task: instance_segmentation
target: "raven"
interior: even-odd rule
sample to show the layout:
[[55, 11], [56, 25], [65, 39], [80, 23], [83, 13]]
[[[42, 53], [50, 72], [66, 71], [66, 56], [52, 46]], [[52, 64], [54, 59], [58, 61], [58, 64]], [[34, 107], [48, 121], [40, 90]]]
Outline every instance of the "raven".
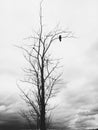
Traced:
[[59, 35], [59, 41], [61, 42], [62, 37], [63, 36]]

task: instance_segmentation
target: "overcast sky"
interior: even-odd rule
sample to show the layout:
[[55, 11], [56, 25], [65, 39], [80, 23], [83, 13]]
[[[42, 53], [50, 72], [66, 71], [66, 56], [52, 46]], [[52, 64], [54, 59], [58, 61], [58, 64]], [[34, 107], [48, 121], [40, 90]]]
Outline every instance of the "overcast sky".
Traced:
[[[98, 118], [97, 116], [98, 112], [98, 102], [97, 104], [98, 97], [98, 61], [98, 0], [44, 0], [43, 7], [43, 20], [48, 29], [52, 28], [59, 24], [62, 29], [66, 29], [67, 28], [72, 31], [77, 38], [68, 39], [64, 40], [60, 43], [58, 41], [53, 50], [53, 55], [63, 58], [62, 63], [64, 67], [64, 72], [63, 77], [66, 82], [68, 87], [64, 86], [65, 88], [61, 95], [57, 98], [57, 102], [60, 102], [63, 106], [63, 111], [68, 114], [70, 113], [73, 114], [73, 122], [79, 117], [85, 117], [84, 111], [88, 111], [89, 115], [93, 114], [91, 116], [97, 119], [91, 122], [97, 125], [96, 123]], [[22, 70], [21, 69], [24, 65], [24, 60], [21, 51], [15, 48], [14, 45], [21, 45], [24, 38], [32, 34], [32, 28], [38, 28], [39, 14], [39, 0], [0, 0], [0, 93], [3, 101], [6, 102], [8, 97], [11, 100], [10, 96], [13, 96], [18, 90], [16, 84], [16, 80], [23, 76]], [[8, 105], [4, 104], [1, 101], [0, 111], [6, 110]], [[6, 95], [5, 97], [2, 95]]]

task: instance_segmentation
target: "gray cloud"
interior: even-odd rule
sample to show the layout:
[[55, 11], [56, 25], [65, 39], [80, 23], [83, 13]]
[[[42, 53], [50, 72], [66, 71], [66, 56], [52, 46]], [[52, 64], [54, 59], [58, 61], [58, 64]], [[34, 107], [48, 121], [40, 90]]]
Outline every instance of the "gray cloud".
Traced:
[[19, 114], [19, 109], [20, 111], [19, 106], [19, 97], [18, 96], [13, 94], [14, 95], [10, 95], [2, 94], [0, 96], [1, 101], [0, 99], [0, 127], [1, 125], [1, 124], [5, 124], [5, 125], [10, 123], [11, 124], [15, 123], [16, 121], [18, 123], [19, 121], [20, 123], [24, 121], [20, 115]]
[[1, 110], [0, 113], [10, 113], [17, 112], [19, 107], [19, 105], [21, 101], [19, 95], [15, 93], [15, 94], [12, 95], [8, 94], [10, 95], [4, 94], [3, 93], [0, 97], [1, 97], [0, 106]]
[[91, 109], [90, 114], [94, 115], [98, 115], [98, 104], [94, 106], [95, 107]]

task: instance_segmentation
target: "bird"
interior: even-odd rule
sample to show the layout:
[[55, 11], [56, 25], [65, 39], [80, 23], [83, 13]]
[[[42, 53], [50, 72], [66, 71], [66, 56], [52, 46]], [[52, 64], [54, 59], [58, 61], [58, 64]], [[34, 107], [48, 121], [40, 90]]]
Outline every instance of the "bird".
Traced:
[[62, 38], [61, 34], [60, 36], [59, 34], [59, 40], [61, 43]]

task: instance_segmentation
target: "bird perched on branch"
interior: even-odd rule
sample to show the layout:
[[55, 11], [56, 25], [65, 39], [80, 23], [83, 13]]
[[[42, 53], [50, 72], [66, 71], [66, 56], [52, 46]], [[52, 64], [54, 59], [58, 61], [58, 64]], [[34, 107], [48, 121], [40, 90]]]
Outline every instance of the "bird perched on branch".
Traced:
[[61, 43], [62, 38], [61, 34], [60, 36], [59, 34], [59, 40]]

